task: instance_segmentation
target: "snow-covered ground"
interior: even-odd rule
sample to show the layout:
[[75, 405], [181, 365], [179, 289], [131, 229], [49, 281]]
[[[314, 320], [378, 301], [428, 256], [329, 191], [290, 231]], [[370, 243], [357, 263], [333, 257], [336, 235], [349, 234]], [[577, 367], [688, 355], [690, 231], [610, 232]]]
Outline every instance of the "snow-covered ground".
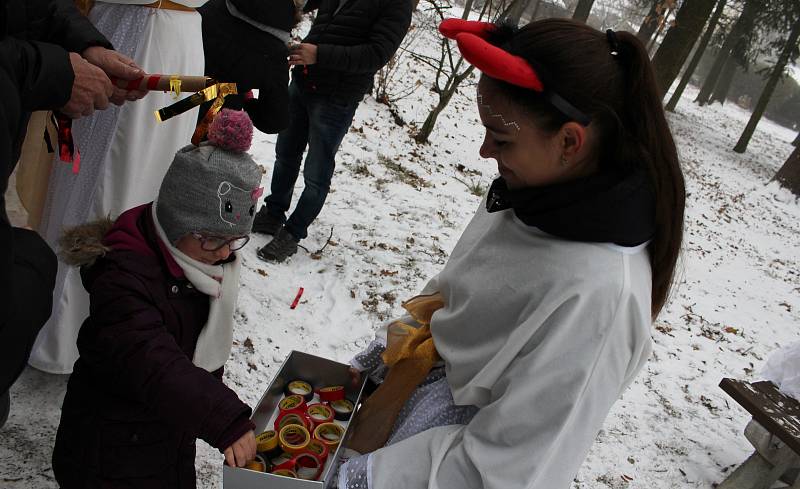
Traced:
[[[724, 376], [752, 379], [772, 349], [800, 338], [800, 202], [770, 180], [790, 153], [794, 133], [763, 119], [745, 155], [731, 150], [750, 115], [732, 104], [699, 108], [690, 102], [696, 93], [689, 87], [675, 113], [669, 116], [682, 158], [689, 192], [684, 250], [678, 288], [653, 329], [654, 353], [648, 365], [614, 408], [572, 487], [576, 488], [644, 488], [711, 487], [752, 451], [741, 432], [749, 417], [716, 386]], [[467, 81], [440, 118], [429, 145], [417, 145], [410, 137], [410, 128], [397, 125], [387, 108], [368, 96], [358, 109], [353, 126], [343, 142], [328, 202], [302, 244], [307, 247], [282, 265], [258, 261], [254, 252], [269, 239], [256, 235], [243, 251], [244, 262], [233, 353], [227, 365], [226, 381], [246, 402], [255, 405], [288, 352], [297, 349], [345, 362], [369, 342], [377, 325], [400, 311], [399, 302], [414, 295], [443, 265], [495, 173], [495, 164], [478, 156], [482, 132], [474, 102], [474, 78]], [[0, 488], [55, 488], [49, 461], [67, 378], [27, 370], [12, 390], [12, 415], [0, 434]], [[433, 100], [427, 70], [406, 56], [396, 78], [408, 88], [424, 81], [412, 94], [398, 102], [398, 114], [407, 122], [420, 126]], [[217, 451], [199, 441], [197, 461], [199, 488], [221, 488], [221, 457]], [[251, 152], [267, 171], [264, 182], [268, 187], [276, 137], [257, 134]], [[305, 291], [296, 310], [288, 307], [301, 286]], [[416, 44], [433, 44], [420, 34]]]

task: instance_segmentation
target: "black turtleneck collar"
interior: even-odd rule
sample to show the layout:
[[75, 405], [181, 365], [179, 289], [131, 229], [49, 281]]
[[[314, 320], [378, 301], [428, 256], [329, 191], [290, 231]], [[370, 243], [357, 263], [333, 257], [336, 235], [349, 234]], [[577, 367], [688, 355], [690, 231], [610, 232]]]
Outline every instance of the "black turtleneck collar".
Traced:
[[626, 175], [602, 173], [572, 181], [546, 186], [510, 190], [502, 176], [494, 180], [488, 192], [486, 206], [489, 213], [512, 208], [519, 219], [526, 224], [558, 237], [571, 240], [593, 242], [610, 242], [624, 246], [635, 246], [644, 243], [653, 237], [655, 230], [655, 200], [654, 191], [645, 169], [638, 169]]

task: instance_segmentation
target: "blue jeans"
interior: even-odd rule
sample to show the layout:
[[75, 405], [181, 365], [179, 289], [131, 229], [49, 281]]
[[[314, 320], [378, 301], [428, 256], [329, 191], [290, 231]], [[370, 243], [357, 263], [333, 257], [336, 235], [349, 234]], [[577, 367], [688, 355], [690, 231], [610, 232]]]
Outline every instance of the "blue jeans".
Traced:
[[[289, 87], [289, 126], [278, 134], [276, 146], [276, 158], [271, 183], [271, 194], [265, 198], [268, 213], [285, 222], [285, 229], [299, 240], [306, 238], [307, 229], [320, 212], [326, 200], [335, 166], [335, 155], [344, 136], [351, 124], [359, 101], [343, 102], [334, 100], [329, 97], [307, 92], [300, 88], [298, 83], [293, 81]], [[305, 187], [294, 210], [287, 220], [286, 217], [291, 201], [295, 183], [299, 174], [303, 153], [308, 144], [308, 150], [303, 171]]]

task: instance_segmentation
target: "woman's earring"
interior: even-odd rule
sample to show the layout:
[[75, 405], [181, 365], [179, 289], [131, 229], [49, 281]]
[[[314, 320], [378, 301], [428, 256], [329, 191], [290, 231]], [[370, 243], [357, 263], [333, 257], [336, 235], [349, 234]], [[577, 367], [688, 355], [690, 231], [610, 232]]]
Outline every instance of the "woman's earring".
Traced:
[[569, 164], [568, 163], [566, 156], [562, 154], [560, 160], [560, 166], [565, 167]]

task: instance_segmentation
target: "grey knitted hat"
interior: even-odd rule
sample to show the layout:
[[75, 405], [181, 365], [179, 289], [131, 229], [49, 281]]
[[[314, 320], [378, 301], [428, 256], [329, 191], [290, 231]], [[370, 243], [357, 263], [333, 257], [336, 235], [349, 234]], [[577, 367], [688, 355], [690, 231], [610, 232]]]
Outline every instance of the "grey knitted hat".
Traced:
[[223, 236], [240, 236], [250, 234], [257, 201], [263, 190], [260, 186], [262, 172], [247, 152], [252, 138], [252, 123], [245, 112], [223, 109], [215, 118], [209, 129], [209, 140], [198, 147], [190, 145], [178, 150], [162, 182], [155, 205], [157, 218], [167, 237], [173, 244], [185, 235], [194, 232]]

